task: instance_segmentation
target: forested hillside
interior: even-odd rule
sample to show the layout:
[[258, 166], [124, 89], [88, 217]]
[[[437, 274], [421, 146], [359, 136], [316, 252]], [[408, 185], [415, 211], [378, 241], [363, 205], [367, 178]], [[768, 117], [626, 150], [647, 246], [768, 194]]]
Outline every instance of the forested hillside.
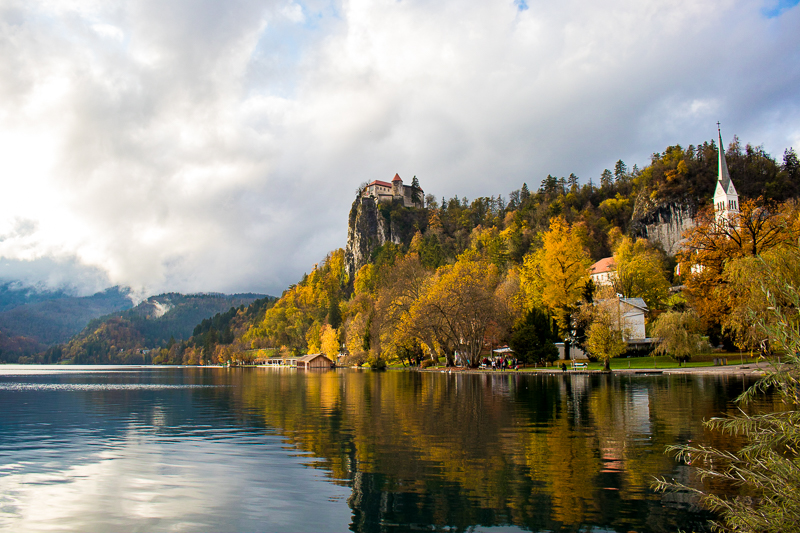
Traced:
[[82, 330], [90, 320], [116, 311], [128, 309], [132, 307], [128, 289], [114, 287], [90, 296], [82, 297], [70, 296], [62, 291], [38, 291], [31, 288], [15, 287], [10, 284], [4, 284], [0, 289], [0, 306], [3, 310], [0, 314], [0, 362], [17, 362], [20, 357], [27, 357], [42, 351], [55, 344], [65, 341]]
[[69, 362], [81, 364], [119, 364], [159, 362], [160, 350], [172, 348], [191, 336], [198, 323], [221, 312], [231, 313], [244, 312], [248, 306], [259, 298], [269, 301], [270, 297], [251, 293], [230, 295], [216, 294], [189, 294], [169, 293], [151, 297], [130, 309], [91, 321], [81, 332], [66, 343], [48, 349], [45, 353], [35, 356], [35, 361], [46, 363]]
[[6, 281], [0, 283], [0, 313], [22, 305], [29, 304], [71, 296], [64, 289], [55, 290], [26, 286], [19, 282]]
[[[213, 362], [249, 348], [270, 348], [282, 355], [321, 351], [333, 355], [344, 351], [352, 363], [368, 361], [379, 366], [387, 360], [417, 361], [428, 358], [452, 361], [456, 351], [473, 365], [488, 346], [527, 339], [565, 339], [601, 356], [621, 353], [619, 346], [592, 345], [592, 338], [608, 320], [591, 301], [613, 294], [646, 299], [650, 323], [663, 311], [686, 312], [702, 308], [704, 299], [716, 297], [731, 310], [737, 304], [729, 293], [713, 295], [718, 287], [728, 287], [720, 269], [713, 290], [690, 283], [684, 293], [671, 294], [669, 288], [687, 281], [675, 276], [675, 264], [682, 259], [690, 269], [693, 256], [669, 256], [658, 243], [639, 238], [653, 211], [672, 205], [692, 214], [705, 230], [718, 170], [718, 148], [713, 141], [686, 147], [676, 145], [653, 155], [649, 166], [628, 168], [623, 161], [582, 185], [574, 173], [566, 177], [546, 176], [535, 189], [527, 184], [509, 194], [467, 199], [426, 196], [426, 209], [407, 208], [396, 204], [380, 204], [380, 213], [391, 228], [392, 216], [414, 221], [416, 229], [384, 243], [348, 277], [346, 263], [353, 254], [342, 249], [333, 251], [269, 308], [240, 322], [232, 336], [205, 337], [205, 361]], [[780, 163], [758, 146], [742, 145], [735, 137], [726, 153], [730, 174], [743, 200], [750, 197], [749, 214], [760, 213], [776, 247], [792, 242], [797, 232], [796, 202], [800, 166], [795, 151], [787, 148]], [[613, 255], [619, 279], [605, 294], [591, 284], [587, 268], [596, 260]], [[718, 313], [701, 317], [702, 326], [713, 342], [749, 343]], [[748, 256], [758, 235], [743, 231], [732, 239], [739, 244], [735, 250], [725, 243], [730, 259]], [[365, 204], [357, 197], [350, 214], [351, 226]], [[549, 358], [553, 355], [529, 353], [525, 359]]]

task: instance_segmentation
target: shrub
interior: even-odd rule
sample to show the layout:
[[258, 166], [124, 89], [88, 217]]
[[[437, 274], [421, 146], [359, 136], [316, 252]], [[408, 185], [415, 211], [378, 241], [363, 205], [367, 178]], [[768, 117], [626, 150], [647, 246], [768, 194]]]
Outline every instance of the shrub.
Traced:
[[[800, 413], [797, 409], [800, 399], [798, 384], [800, 380], [800, 294], [800, 284], [782, 275], [780, 269], [765, 268], [764, 275], [757, 278], [771, 316], [751, 312], [752, 322], [772, 344], [784, 352], [784, 364], [771, 367], [761, 379], [743, 393], [736, 401], [745, 405], [770, 388], [788, 408], [783, 411], [753, 415], [744, 413], [728, 418], [714, 418], [704, 423], [708, 429], [745, 436], [746, 444], [739, 450], [734, 452], [703, 446], [680, 445], [667, 448], [681, 460], [691, 459], [691, 464], [703, 480], [724, 480], [739, 488], [740, 496], [717, 495], [672, 481], [657, 479], [654, 485], [657, 490], [686, 491], [696, 493], [707, 508], [720, 514], [722, 521], [711, 523], [716, 531], [751, 533], [773, 533], [797, 531], [800, 523]], [[791, 248], [794, 264], [800, 263], [800, 250]]]

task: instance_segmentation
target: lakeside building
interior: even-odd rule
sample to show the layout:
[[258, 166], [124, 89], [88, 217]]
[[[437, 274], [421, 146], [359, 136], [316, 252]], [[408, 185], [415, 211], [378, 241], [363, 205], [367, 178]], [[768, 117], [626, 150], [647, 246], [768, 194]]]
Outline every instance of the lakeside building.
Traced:
[[613, 328], [617, 331], [621, 331], [622, 336], [626, 343], [635, 342], [641, 342], [646, 340], [645, 323], [645, 319], [646, 315], [649, 310], [647, 305], [642, 298], [624, 298], [618, 295], [616, 298], [611, 298], [597, 301], [596, 305], [606, 308], [612, 316], [616, 316], [617, 327]]
[[297, 368], [301, 368], [305, 370], [314, 369], [329, 369], [335, 367], [335, 362], [320, 352], [299, 357], [290, 357], [286, 358], [276, 357], [270, 358], [265, 361], [266, 366], [287, 366]]
[[[615, 298], [597, 300], [594, 305], [604, 307], [614, 318], [615, 325], [611, 329], [621, 333], [623, 339], [629, 349], [644, 349], [653, 344], [654, 339], [646, 337], [645, 318], [649, 308], [642, 298], [624, 298], [619, 295]], [[573, 345], [570, 349], [570, 359], [579, 360], [584, 360], [588, 358], [582, 349]], [[564, 342], [555, 343], [559, 353], [559, 359], [566, 359]]]

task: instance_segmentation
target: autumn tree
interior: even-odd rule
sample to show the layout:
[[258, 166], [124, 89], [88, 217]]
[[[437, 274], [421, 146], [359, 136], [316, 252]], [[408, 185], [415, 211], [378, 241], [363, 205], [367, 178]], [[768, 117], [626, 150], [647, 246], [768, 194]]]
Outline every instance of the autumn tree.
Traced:
[[480, 225], [473, 230], [471, 237], [471, 244], [473, 249], [481, 253], [487, 260], [500, 268], [504, 268], [508, 261], [508, 247], [504, 235], [495, 227], [485, 229]]
[[355, 275], [353, 297], [346, 304], [347, 311], [343, 326], [345, 343], [348, 354], [348, 363], [359, 364], [364, 363], [371, 344], [370, 331], [374, 314], [374, 302], [378, 277], [373, 264], [367, 264], [360, 268]]
[[[771, 282], [776, 279], [793, 286], [800, 286], [800, 253], [795, 245], [783, 245], [768, 250], [757, 257], [743, 257], [731, 261], [725, 266], [724, 278], [733, 296], [730, 312], [723, 319], [723, 328], [732, 334], [737, 345], [744, 349], [768, 351], [763, 325], [771, 325], [773, 316], [770, 308], [775, 306], [770, 299], [782, 294], [782, 288]], [[782, 301], [778, 304], [784, 308], [789, 306], [790, 302]]]
[[624, 325], [618, 301], [610, 299], [606, 299], [591, 306], [591, 322], [587, 331], [586, 346], [590, 353], [598, 359], [603, 361], [605, 371], [610, 371], [610, 359], [624, 354], [627, 348], [624, 338], [625, 336]]
[[418, 253], [410, 253], [405, 256], [397, 259], [387, 272], [382, 286], [378, 289], [375, 307], [375, 321], [380, 339], [381, 353], [408, 361], [412, 357], [420, 354], [419, 343], [424, 335], [422, 325], [411, 318], [412, 310], [421, 300], [425, 286], [430, 274], [421, 264]]
[[683, 249], [678, 255], [681, 272], [684, 277], [686, 290], [695, 309], [706, 324], [721, 324], [733, 305], [736, 295], [732, 293], [724, 275], [725, 266], [729, 262], [740, 258], [758, 256], [768, 250], [780, 245], [793, 242], [797, 234], [796, 222], [797, 216], [797, 207], [792, 201], [779, 205], [758, 200], [741, 200], [739, 213], [733, 214], [730, 220], [718, 220], [712, 209], [705, 209], [698, 214], [697, 225], [685, 233], [686, 241]]
[[653, 335], [658, 339], [658, 343], [654, 351], [655, 353], [668, 355], [680, 363], [684, 363], [690, 360], [693, 355], [704, 353], [708, 348], [708, 339], [702, 335], [702, 325], [700, 319], [692, 309], [687, 311], [669, 311], [660, 315], [653, 323]]
[[330, 325], [326, 325], [322, 328], [321, 337], [321, 347], [320, 345], [321, 352], [335, 362], [338, 360], [338, 355], [340, 346], [338, 332]]
[[614, 290], [626, 298], [641, 297], [651, 310], [661, 308], [668, 297], [670, 285], [667, 277], [665, 257], [663, 253], [655, 248], [645, 239], [634, 240], [623, 236], [615, 249], [614, 256], [615, 273], [612, 277]]
[[571, 226], [561, 217], [554, 217], [550, 223], [550, 229], [542, 235], [542, 248], [526, 255], [521, 273], [523, 289], [527, 293], [530, 308], [540, 305], [546, 307], [556, 319], [560, 329], [569, 333], [572, 328], [572, 316], [582, 298], [584, 286], [590, 278], [588, 270], [591, 260], [584, 246], [584, 237], [581, 227], [575, 225]]
[[496, 318], [496, 303], [495, 290], [499, 282], [499, 274], [496, 267], [476, 257], [474, 253], [467, 252], [461, 256], [455, 264], [441, 267], [428, 285], [419, 306], [413, 311], [412, 318], [421, 321], [427, 331], [426, 343], [445, 344], [446, 348], [445, 354], [449, 364], [454, 364], [454, 357], [448, 348], [455, 348], [471, 366], [476, 366], [483, 346], [487, 328]]

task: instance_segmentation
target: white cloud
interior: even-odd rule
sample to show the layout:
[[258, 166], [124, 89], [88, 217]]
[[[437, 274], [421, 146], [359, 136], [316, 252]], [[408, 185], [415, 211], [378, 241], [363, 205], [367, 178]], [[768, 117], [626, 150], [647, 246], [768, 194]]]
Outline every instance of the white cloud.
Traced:
[[102, 37], [116, 40], [120, 42], [124, 40], [124, 35], [123, 31], [119, 28], [115, 26], [108, 24], [95, 24], [91, 27], [96, 33]]
[[303, 10], [301, 5], [292, 2], [285, 6], [281, 9], [281, 13], [289, 20], [297, 24], [303, 24], [306, 20]]
[[[157, 404], [153, 409], [153, 431], [147, 432], [137, 427], [115, 427], [113, 422], [103, 428], [102, 437], [108, 437], [101, 452], [92, 452], [98, 441], [75, 441], [83, 447], [63, 448], [39, 455], [32, 461], [3, 465], [3, 474], [0, 478], [0, 528], [17, 531], [85, 531], [136, 527], [151, 530], [166, 529], [166, 523], [172, 531], [223, 530], [291, 530], [300, 522], [313, 531], [343, 530], [351, 520], [348, 506], [330, 504], [331, 498], [345, 499], [350, 493], [348, 488], [332, 484], [303, 464], [308, 458], [289, 457], [278, 437], [251, 435], [251, 455], [245, 456], [220, 439], [194, 437], [190, 446], [174, 443], [168, 432], [162, 439], [159, 434], [165, 413]], [[314, 507], [314, 517], [308, 517], [309, 506]]]
[[0, 7], [0, 181], [0, 228], [11, 228], [16, 220], [30, 220], [36, 231], [23, 235], [1, 231], [0, 256], [8, 259], [76, 261], [116, 282], [144, 290], [257, 290], [277, 294], [332, 249], [344, 245], [347, 215], [356, 185], [366, 180], [417, 175], [426, 191], [442, 197], [504, 194], [526, 182], [533, 188], [549, 173], [593, 178], [619, 158], [641, 165], [668, 144], [701, 142], [713, 138], [718, 119], [726, 136], [764, 144], [777, 156], [798, 139], [800, 62], [799, 7], [771, 19], [761, 15], [762, 3], [748, 0], [693, 1], [529, 2], [523, 11], [512, 2], [328, 1], [157, 2], [75, 2], [15, 2]]

